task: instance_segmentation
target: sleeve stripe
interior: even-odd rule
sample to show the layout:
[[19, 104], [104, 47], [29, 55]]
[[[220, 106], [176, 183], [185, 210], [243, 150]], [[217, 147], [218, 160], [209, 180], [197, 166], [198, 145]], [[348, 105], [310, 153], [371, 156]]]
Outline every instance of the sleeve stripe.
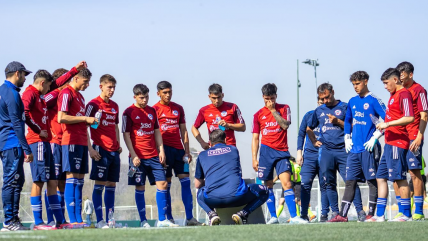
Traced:
[[241, 125], [243, 122], [244, 124], [243, 116], [242, 118], [242, 113], [241, 113], [239, 108], [236, 108], [236, 112]]
[[61, 111], [67, 111], [68, 95], [69, 94], [64, 94], [63, 97], [61, 109]]
[[126, 131], [127, 117], [126, 115], [123, 115], [122, 120], [122, 133], [125, 133]]
[[420, 97], [422, 105], [424, 111], [428, 110], [427, 99], [425, 95], [425, 93], [420, 93]]
[[403, 107], [404, 112], [404, 116], [408, 116], [410, 115], [409, 112], [409, 108], [408, 99], [406, 98], [407, 99], [403, 99], [403, 105], [404, 109]]
[[372, 93], [369, 94], [376, 99], [383, 110], [386, 112], [386, 107], [380, 98], [379, 98]]
[[289, 107], [287, 107], [287, 121], [291, 122], [291, 111]]
[[46, 96], [45, 97], [45, 102], [46, 102], [52, 99], [54, 97], [50, 94]]
[[93, 107], [94, 106], [90, 105], [88, 107], [85, 115], [88, 117], [89, 117], [92, 111]]

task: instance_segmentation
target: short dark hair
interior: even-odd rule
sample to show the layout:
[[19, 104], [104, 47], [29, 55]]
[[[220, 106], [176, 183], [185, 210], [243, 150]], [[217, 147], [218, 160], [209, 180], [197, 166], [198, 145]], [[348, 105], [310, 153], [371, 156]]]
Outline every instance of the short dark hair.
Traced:
[[222, 90], [222, 86], [219, 84], [215, 83], [211, 85], [210, 85], [208, 89], [209, 93], [210, 94], [219, 95], [223, 93]]
[[384, 80], [386, 80], [394, 76], [396, 76], [399, 80], [400, 78], [400, 72], [395, 68], [389, 68], [382, 74], [381, 78], [382, 82]]
[[273, 83], [268, 83], [264, 85], [263, 86], [261, 89], [263, 95], [266, 96], [272, 96], [277, 94], [277, 88], [275, 84]]
[[159, 91], [165, 89], [169, 89], [167, 88], [171, 89], [172, 87], [171, 83], [167, 81], [163, 80], [165, 81], [160, 81], [157, 85], [157, 90]]
[[405, 72], [408, 74], [413, 73], [414, 71], [414, 66], [409, 62], [405, 61], [397, 65], [396, 69], [400, 72], [400, 73], [404, 71]]
[[[17, 72], [10, 72], [6, 73], [6, 79], [13, 77], [13, 75]], [[4, 70], [7, 71], [7, 70], [8, 69]]]
[[353, 81], [358, 81], [369, 80], [369, 76], [367, 72], [363, 71], [358, 71], [354, 72], [350, 77], [350, 81], [352, 82]]
[[53, 80], [53, 78], [51, 74], [46, 70], [40, 69], [42, 70], [38, 70], [34, 75], [33, 78], [34, 82], [38, 79], [42, 78], [49, 82], [52, 82]]
[[330, 92], [334, 91], [333, 90], [333, 86], [329, 83], [324, 83], [320, 85], [319, 85], [317, 89], [318, 94], [320, 93], [324, 93], [327, 89]]
[[149, 93], [149, 89], [146, 85], [142, 84], [138, 84], [134, 86], [133, 91], [134, 95], [136, 96], [140, 95], [144, 95], [148, 93]]
[[225, 132], [219, 129], [215, 130], [209, 134], [209, 140], [211, 144], [220, 143], [225, 143], [226, 136]]
[[59, 68], [55, 70], [52, 74], [52, 75], [54, 81], [56, 80], [63, 75], [69, 71], [63, 68]]
[[90, 79], [92, 76], [92, 74], [90, 70], [86, 68], [82, 69], [81, 69], [77, 75], [78, 75], [86, 79]]
[[101, 76], [100, 79], [100, 84], [105, 83], [111, 82], [115, 84], [117, 83], [116, 79], [111, 75], [109, 74], [105, 74]]

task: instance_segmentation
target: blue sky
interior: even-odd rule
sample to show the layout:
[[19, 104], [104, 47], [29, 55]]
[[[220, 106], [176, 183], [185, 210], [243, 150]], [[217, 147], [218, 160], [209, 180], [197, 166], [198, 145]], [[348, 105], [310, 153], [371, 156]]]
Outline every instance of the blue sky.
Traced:
[[[263, 84], [272, 82], [278, 85], [278, 102], [290, 104], [293, 115], [293, 121], [289, 133], [290, 154], [295, 155], [297, 132], [296, 59], [302, 61], [308, 58], [318, 58], [320, 63], [318, 70], [318, 84], [328, 81], [333, 84], [338, 99], [347, 101], [355, 94], [349, 81], [349, 75], [358, 70], [366, 70], [370, 75], [369, 88], [386, 103], [390, 95], [383, 88], [380, 79], [382, 72], [404, 60], [412, 62], [415, 67], [415, 79], [426, 87], [428, 42], [427, 28], [428, 24], [428, 1], [256, 1], [174, 1], [158, 0], [158, 1], [17, 1], [0, 2], [0, 26], [2, 30], [0, 45], [0, 66], [5, 66], [11, 61], [16, 60], [21, 62], [30, 70], [46, 69], [52, 72], [59, 67], [70, 68], [81, 60], [86, 60], [93, 75], [92, 85], [83, 93], [87, 101], [99, 95], [98, 82], [100, 75], [110, 73], [119, 81], [114, 100], [119, 103], [121, 111], [133, 103], [132, 88], [136, 83], [144, 83], [151, 89], [150, 100], [151, 105], [157, 102], [156, 83], [162, 80], [169, 80], [173, 85], [174, 93], [173, 100], [183, 106], [186, 112], [189, 130], [200, 108], [209, 103], [207, 88], [212, 82], [221, 83], [225, 94], [225, 101], [234, 102], [239, 106], [247, 123], [247, 132], [236, 134], [245, 176], [253, 176], [251, 165], [251, 137], [252, 115], [263, 106], [260, 89]], [[300, 64], [301, 93], [300, 106], [300, 116], [315, 107], [315, 85], [312, 66]], [[200, 149], [198, 143], [191, 137], [191, 146]], [[26, 86], [32, 82], [32, 74], [27, 79]], [[207, 132], [204, 125], [201, 132], [206, 136]]]

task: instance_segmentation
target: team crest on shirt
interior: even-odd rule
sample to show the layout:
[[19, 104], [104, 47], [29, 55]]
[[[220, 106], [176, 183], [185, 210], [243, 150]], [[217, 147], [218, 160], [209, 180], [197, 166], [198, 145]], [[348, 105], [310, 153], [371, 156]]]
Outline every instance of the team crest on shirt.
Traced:
[[18, 180], [20, 176], [19, 174], [16, 174], [14, 178], [16, 179], [14, 180]]
[[365, 103], [363, 107], [364, 107], [364, 110], [367, 110], [369, 108], [369, 104], [367, 103]]
[[391, 99], [389, 104], [392, 105], [394, 103], [394, 99]]
[[173, 110], [172, 114], [173, 112], [173, 115], [178, 116], [178, 111], [177, 110]]
[[342, 112], [340, 111], [342, 110], [336, 110], [335, 113], [335, 115], [339, 116]]
[[259, 178], [262, 178], [263, 176], [263, 172], [259, 172], [258, 174]]
[[152, 114], [148, 114], [148, 118], [151, 120], [153, 120], [153, 115]]
[[227, 112], [226, 111], [222, 111], [224, 112], [221, 112], [221, 116], [223, 117], [227, 116]]
[[80, 164], [76, 164], [75, 166], [78, 171], [80, 168]]
[[99, 172], [101, 173], [98, 173], [98, 177], [101, 178], [103, 177], [103, 173]]
[[117, 113], [115, 109], [113, 108], [111, 109], [112, 113], [116, 114]]

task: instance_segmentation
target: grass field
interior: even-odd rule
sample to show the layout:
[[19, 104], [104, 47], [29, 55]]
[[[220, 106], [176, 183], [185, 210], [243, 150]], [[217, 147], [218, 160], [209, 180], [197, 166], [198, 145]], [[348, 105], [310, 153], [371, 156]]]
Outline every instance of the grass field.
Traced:
[[88, 241], [96, 240], [101, 241], [119, 240], [124, 241], [142, 240], [147, 241], [154, 240], [158, 241], [171, 240], [177, 241], [192, 240], [201, 240], [205, 241], [218, 240], [237, 240], [241, 241], [252, 240], [260, 241], [265, 240], [363, 240], [426, 240], [428, 237], [428, 222], [389, 223], [358, 223], [354, 222], [346, 223], [325, 224], [291, 225], [257, 225], [235, 226], [196, 227], [182, 228], [157, 228], [145, 229], [135, 228], [103, 230], [93, 229], [60, 230], [48, 231], [6, 232], [0, 233], [0, 240], [29, 240], [60, 241], [65, 240]]

